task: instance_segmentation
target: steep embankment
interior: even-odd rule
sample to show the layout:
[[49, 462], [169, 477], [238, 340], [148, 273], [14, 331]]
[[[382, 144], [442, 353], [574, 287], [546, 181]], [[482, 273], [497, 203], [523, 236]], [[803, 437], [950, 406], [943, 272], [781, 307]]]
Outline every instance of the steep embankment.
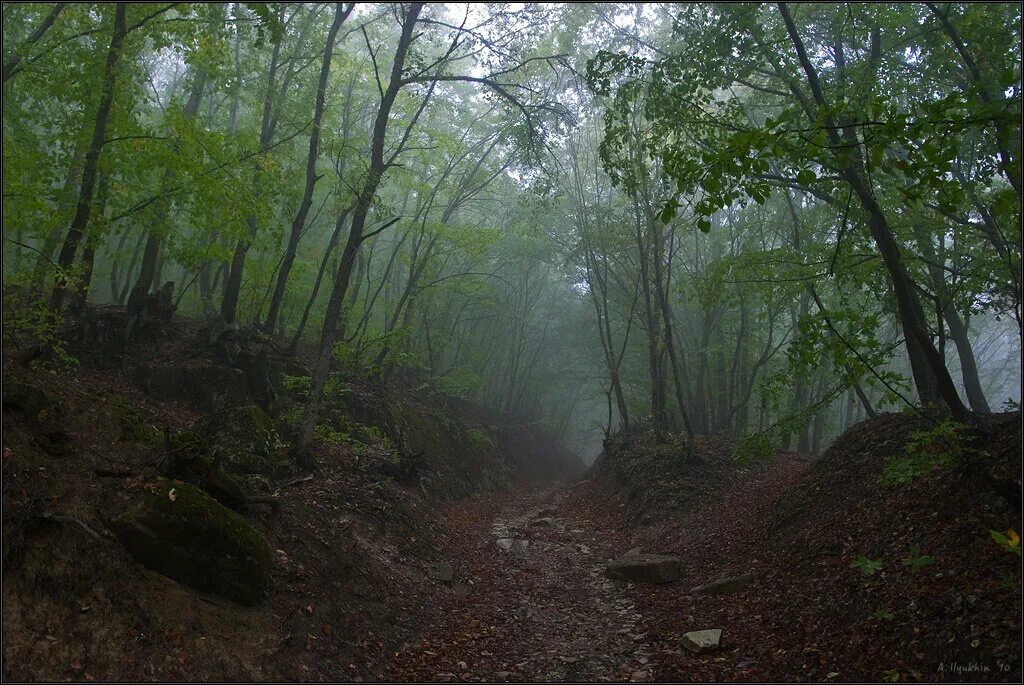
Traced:
[[[491, 426], [453, 413], [447, 400], [364, 383], [334, 383], [315, 452], [321, 469], [312, 479], [297, 473], [288, 454], [296, 398], [301, 400], [303, 363], [276, 353], [273, 341], [236, 331], [205, 330], [186, 322], [128, 341], [120, 312], [99, 311], [76, 343], [83, 369], [57, 374], [35, 372], [8, 357], [4, 373], [3, 450], [3, 666], [5, 677], [20, 680], [59, 679], [152, 680], [372, 678], [445, 596], [450, 594], [449, 525], [438, 512], [438, 500], [506, 486], [518, 478], [521, 465], [557, 455], [520, 451]], [[520, 439], [541, 446], [544, 436]]]
[[[926, 427], [920, 419], [902, 414], [884, 415], [853, 427], [816, 461], [785, 453], [766, 463], [740, 468], [727, 461], [728, 449], [708, 440], [699, 451], [705, 463], [681, 466], [670, 448], [656, 448], [640, 443], [614, 449], [596, 470], [594, 493], [620, 493], [632, 524], [632, 544], [682, 558], [682, 579], [669, 585], [635, 589], [636, 604], [647, 619], [657, 659], [652, 675], [657, 679], [730, 680], [796, 679], [819, 680], [1020, 680], [1021, 558], [996, 544], [989, 531], [1021, 530], [1020, 511], [992, 489], [992, 475], [1020, 477], [1020, 412], [992, 417], [982, 452], [954, 467], [934, 468], [906, 485], [885, 487], [878, 482], [887, 462], [902, 456], [912, 433]], [[721, 627], [722, 650], [697, 657], [679, 647], [683, 632]], [[753, 572], [755, 580], [748, 590], [720, 596], [691, 590], [712, 580]], [[851, 565], [861, 557], [882, 565], [874, 572]]]

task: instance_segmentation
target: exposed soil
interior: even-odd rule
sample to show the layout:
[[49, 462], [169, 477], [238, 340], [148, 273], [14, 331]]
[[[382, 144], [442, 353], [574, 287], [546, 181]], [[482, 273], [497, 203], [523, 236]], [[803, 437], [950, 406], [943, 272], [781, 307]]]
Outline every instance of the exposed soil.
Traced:
[[[457, 582], [463, 590], [419, 641], [402, 650], [382, 678], [442, 681], [582, 681], [855, 680], [1012, 681], [1020, 678], [1020, 559], [993, 543], [988, 530], [1019, 527], [1019, 515], [965, 468], [937, 470], [907, 487], [883, 488], [877, 482], [886, 458], [898, 453], [920, 420], [904, 415], [887, 415], [856, 427], [819, 461], [782, 453], [769, 462], [738, 469], [712, 439], [703, 442], [702, 479], [718, 473], [699, 493], [677, 486], [670, 476], [639, 492], [625, 479], [611, 476], [650, 460], [652, 451], [639, 445], [616, 454], [621, 463], [580, 484], [513, 493], [499, 501], [475, 499], [447, 509], [443, 515], [461, 523], [448, 552], [463, 563]], [[677, 582], [656, 586], [610, 582], [604, 576], [605, 564], [636, 545], [645, 552], [674, 553], [682, 559], [683, 573]], [[1005, 463], [1019, 443], [1019, 414], [995, 419], [994, 462]], [[722, 648], [709, 654], [692, 655], [680, 645], [683, 632], [722, 628]], [[735, 595], [692, 592], [697, 585], [747, 572], [756, 574], [753, 586]], [[859, 554], [883, 561], [883, 570], [868, 577], [850, 565]], [[915, 571], [907, 564], [911, 543], [935, 560]], [[651, 500], [675, 502], [652, 522]], [[550, 519], [550, 525], [529, 525], [539, 518]]]
[[[927, 473], [904, 487], [880, 486], [882, 468], [924, 424], [910, 415], [885, 415], [855, 426], [818, 460], [786, 452], [742, 468], [734, 462], [729, 440], [702, 437], [696, 463], [683, 463], [678, 445], [656, 446], [642, 440], [615, 446], [584, 480], [521, 480], [512, 486], [444, 502], [380, 469], [386, 455], [325, 443], [318, 447], [319, 474], [283, 487], [277, 505], [253, 505], [245, 515], [266, 537], [274, 562], [267, 598], [250, 608], [190, 589], [138, 564], [109, 532], [107, 523], [157, 477], [167, 431], [184, 430], [201, 415], [184, 404], [156, 401], [138, 392], [127, 371], [46, 376], [8, 370], [4, 380], [43, 384], [57, 407], [37, 414], [5, 406], [3, 468], [3, 674], [14, 680], [414, 680], [439, 681], [852, 680], [1011, 681], [1020, 680], [1021, 560], [995, 543], [989, 531], [1021, 530], [1021, 514], [991, 487], [993, 475], [1019, 488], [1020, 413], [992, 417], [980, 457]], [[603, 573], [608, 562], [637, 547], [646, 553], [675, 554], [683, 562], [679, 580], [656, 586], [610, 581]], [[719, 650], [695, 656], [681, 647], [683, 632], [713, 628], [724, 631]], [[692, 590], [719, 577], [755, 573], [752, 586], [734, 595], [709, 595]], [[880, 562], [880, 570], [867, 575], [850, 563], [860, 556]], [[450, 564], [451, 579], [434, 569]]]

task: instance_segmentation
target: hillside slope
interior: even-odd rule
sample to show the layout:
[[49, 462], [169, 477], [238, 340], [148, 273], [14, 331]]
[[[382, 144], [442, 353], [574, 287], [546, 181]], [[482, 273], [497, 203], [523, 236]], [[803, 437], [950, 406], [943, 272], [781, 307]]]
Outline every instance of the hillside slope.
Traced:
[[[372, 678], [389, 653], [411, 635], [443, 595], [457, 591], [445, 581], [449, 528], [436, 502], [512, 485], [526, 464], [552, 460], [555, 471], [577, 468], [540, 433], [526, 431], [507, 441], [503, 431], [455, 412], [446, 400], [364, 382], [338, 382], [330, 398], [315, 448], [320, 471], [310, 478], [295, 471], [287, 448], [301, 394], [303, 362], [267, 354], [265, 342], [212, 332], [185, 321], [140, 345], [119, 338], [117, 312], [107, 311], [112, 324], [87, 328], [75, 351], [86, 361], [82, 368], [58, 374], [34, 371], [9, 356], [4, 370], [3, 449], [3, 673], [15, 680], [231, 680]], [[178, 540], [142, 565], [139, 549], [129, 552], [121, 530], [153, 532], [136, 516], [162, 498], [167, 511], [181, 510], [191, 496], [211, 512], [210, 535], [227, 526], [249, 527], [266, 541], [268, 575], [256, 601], [248, 605], [225, 598], [221, 581], [202, 569], [219, 537]], [[189, 579], [189, 583], [177, 582], [151, 568]]]
[[[623, 505], [632, 526], [631, 545], [681, 556], [684, 565], [680, 582], [636, 590], [638, 603], [653, 625], [653, 638], [662, 657], [653, 677], [665, 680], [829, 680], [1020, 680], [1021, 558], [995, 544], [989, 531], [1021, 530], [1020, 510], [994, 492], [985, 473], [1020, 474], [1021, 413], [994, 416], [987, 424], [991, 433], [977, 464], [934, 469], [907, 485], [883, 486], [878, 482], [886, 464], [902, 454], [913, 432], [927, 428], [919, 418], [901, 414], [883, 415], [853, 427], [816, 461], [782, 453], [770, 461], [741, 468], [728, 462], [728, 447], [706, 441], [699, 451], [703, 464], [681, 465], [672, 448], [633, 444], [609, 453], [591, 488], [627, 495]], [[723, 651], [696, 657], [679, 648], [679, 639], [685, 631], [723, 628]], [[701, 584], [753, 572], [753, 586], [737, 594], [717, 595], [692, 590]], [[863, 572], [852, 565], [860, 556], [881, 564], [880, 570]], [[675, 458], [676, 467], [668, 470], [657, 462]]]

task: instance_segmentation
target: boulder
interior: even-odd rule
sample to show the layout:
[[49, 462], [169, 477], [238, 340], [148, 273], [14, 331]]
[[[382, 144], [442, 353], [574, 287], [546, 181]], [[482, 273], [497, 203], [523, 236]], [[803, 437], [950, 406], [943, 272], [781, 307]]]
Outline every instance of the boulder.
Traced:
[[623, 557], [608, 564], [606, 568], [606, 575], [611, 579], [633, 582], [661, 584], [676, 580], [680, 576], [681, 564], [679, 557], [661, 555], [645, 554]]
[[699, 593], [720, 594], [732, 594], [745, 590], [752, 584], [756, 576], [752, 573], [746, 573], [738, 576], [722, 578], [713, 582], [693, 588], [691, 592], [695, 594]]
[[274, 421], [254, 404], [229, 409], [201, 418], [188, 430], [179, 433], [172, 438], [167, 473], [171, 476], [199, 486], [223, 504], [234, 509], [242, 509], [249, 503], [253, 495], [267, 495], [274, 491], [273, 482], [292, 476], [297, 472], [297, 465]]
[[684, 634], [681, 642], [684, 647], [694, 653], [702, 653], [714, 650], [718, 648], [720, 643], [722, 633], [722, 629], [711, 629], [707, 630], [693, 631]]
[[202, 418], [189, 429], [174, 436], [172, 443], [176, 475], [189, 481], [185, 474], [189, 471], [208, 472], [211, 468], [238, 476], [258, 475], [270, 480], [282, 479], [294, 475], [297, 467], [290, 453], [289, 445], [273, 420], [255, 404], [228, 409]]
[[198, 488], [186, 483], [163, 480], [144, 494], [135, 508], [112, 522], [113, 530], [135, 560], [168, 577], [196, 588], [245, 604], [254, 604], [264, 595], [270, 578], [271, 560], [264, 536], [241, 516], [222, 505]]

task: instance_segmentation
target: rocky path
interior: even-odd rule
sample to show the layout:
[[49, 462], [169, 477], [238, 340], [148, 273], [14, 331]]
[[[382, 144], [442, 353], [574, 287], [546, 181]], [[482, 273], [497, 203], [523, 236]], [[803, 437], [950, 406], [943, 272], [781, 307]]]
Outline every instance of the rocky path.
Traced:
[[[465, 505], [453, 505], [452, 519], [466, 524], [454, 544], [451, 562], [454, 568], [452, 603], [423, 633], [420, 641], [398, 652], [391, 670], [380, 675], [388, 680], [477, 681], [647, 681], [651, 676], [654, 656], [644, 628], [644, 619], [634, 603], [632, 584], [607, 580], [604, 573], [607, 562], [622, 555], [629, 544], [616, 511], [607, 512], [591, 498], [577, 495], [571, 487], [551, 486], [517, 493], [498, 505], [482, 500]], [[468, 523], [489, 509], [477, 524]]]

